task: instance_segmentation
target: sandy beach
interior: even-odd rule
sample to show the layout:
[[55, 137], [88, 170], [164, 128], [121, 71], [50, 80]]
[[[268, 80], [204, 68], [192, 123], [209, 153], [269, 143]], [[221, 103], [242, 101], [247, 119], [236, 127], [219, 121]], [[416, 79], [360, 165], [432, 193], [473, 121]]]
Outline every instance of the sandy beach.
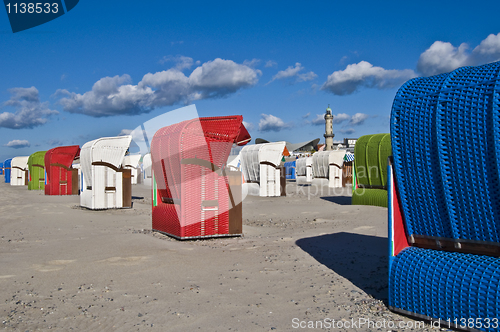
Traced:
[[[151, 231], [151, 205], [150, 190], [142, 185], [133, 186], [133, 209], [94, 211], [79, 208], [79, 196], [45, 196], [43, 191], [28, 191], [26, 187], [14, 187], [1, 182], [0, 186], [0, 327], [5, 330], [28, 331], [56, 330], [65, 331], [281, 331], [306, 330], [311, 322], [326, 322], [322, 327], [316, 323], [317, 330], [352, 331], [351, 322], [363, 321], [380, 322], [378, 326], [353, 326], [355, 330], [405, 331], [423, 330], [419, 328], [399, 328], [400, 324], [414, 324], [411, 319], [390, 312], [387, 308], [387, 209], [368, 206], [351, 206], [350, 201], [350, 188], [322, 190], [289, 184], [288, 196], [271, 198], [248, 196], [243, 205], [244, 237], [188, 241], [179, 241]], [[337, 326], [327, 327], [334, 319]]]

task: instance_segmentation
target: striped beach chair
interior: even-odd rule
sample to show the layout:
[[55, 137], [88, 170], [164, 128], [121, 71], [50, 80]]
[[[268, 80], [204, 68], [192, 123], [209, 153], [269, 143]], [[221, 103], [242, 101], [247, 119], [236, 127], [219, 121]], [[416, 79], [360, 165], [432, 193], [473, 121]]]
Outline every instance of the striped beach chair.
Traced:
[[[179, 239], [190, 239], [242, 235], [241, 177], [240, 172], [226, 170], [225, 165], [233, 144], [244, 145], [251, 139], [242, 122], [243, 116], [228, 116], [224, 117], [197, 118], [161, 128], [154, 135], [151, 145], [151, 153], [153, 177], [152, 200], [152, 229]], [[231, 181], [237, 181], [232, 186]]]
[[366, 135], [359, 138], [356, 143], [355, 148], [355, 160], [354, 164], [355, 172], [355, 185], [353, 186], [352, 205], [369, 205], [387, 207], [387, 162], [388, 158], [391, 154], [391, 149], [390, 134], [375, 134], [373, 135]]

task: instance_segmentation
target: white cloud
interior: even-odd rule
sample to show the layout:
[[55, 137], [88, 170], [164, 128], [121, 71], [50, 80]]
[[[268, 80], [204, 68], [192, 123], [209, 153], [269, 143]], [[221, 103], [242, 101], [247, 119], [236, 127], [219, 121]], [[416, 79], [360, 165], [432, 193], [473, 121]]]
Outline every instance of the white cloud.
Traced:
[[273, 131], [277, 132], [283, 129], [289, 128], [292, 126], [289, 122], [288, 124], [278, 117], [269, 114], [261, 114], [261, 118], [259, 122], [258, 127], [259, 131], [264, 132]]
[[304, 119], [310, 118], [308, 117], [312, 114], [309, 112], [301, 117]]
[[273, 67], [277, 65], [277, 62], [272, 60], [268, 60], [265, 64], [265, 66], [266, 68]]
[[345, 121], [347, 121], [351, 119], [351, 118], [348, 114], [344, 113], [340, 113], [336, 115], [335, 114], [333, 120], [333, 124], [339, 124]]
[[297, 82], [301, 82], [310, 81], [316, 78], [317, 76], [318, 75], [311, 71], [307, 73], [299, 74], [297, 76]]
[[[151, 111], [154, 107], [152, 106], [154, 91], [149, 87], [140, 87], [136, 85], [123, 84], [131, 80], [129, 75], [121, 75], [123, 76], [105, 77], [96, 82], [90, 91], [80, 94], [63, 90], [56, 91], [56, 95], [61, 95], [66, 96], [58, 100], [64, 110], [73, 113], [80, 113], [96, 117], [129, 114], [138, 114]], [[182, 75], [182, 72], [176, 71]]]
[[266, 84], [268, 84], [276, 80], [288, 79], [291, 78], [296, 77], [295, 82], [300, 82], [309, 81], [314, 79], [318, 76], [313, 72], [303, 73], [298, 73], [304, 69], [301, 64], [297, 62], [294, 67], [290, 66], [285, 70], [280, 71], [275, 75], [272, 77], [271, 81]]
[[0, 113], [0, 127], [15, 129], [32, 128], [46, 123], [48, 119], [51, 115], [60, 114], [55, 110], [48, 109], [48, 102], [41, 102], [39, 98], [39, 91], [34, 87], [30, 88], [13, 88], [8, 90], [11, 94], [11, 98], [2, 105], [5, 106], [10, 106], [16, 109], [15, 113], [6, 112]]
[[498, 35], [491, 34], [485, 39], [472, 51], [471, 58], [470, 62], [474, 65], [478, 65], [492, 62], [500, 60], [500, 33], [496, 34]]
[[275, 75], [273, 76], [273, 80], [280, 79], [282, 79], [292, 77], [298, 74], [299, 71], [303, 69], [303, 68], [300, 63], [296, 63], [295, 66], [295, 67], [290, 66], [285, 70], [280, 71]]
[[357, 114], [354, 114], [349, 122], [352, 125], [359, 125], [363, 124], [365, 120], [369, 117], [367, 114], [359, 113], [355, 113]]
[[310, 122], [314, 125], [324, 125], [325, 123], [324, 114], [317, 114], [316, 117]]
[[244, 65], [238, 64], [230, 60], [224, 60], [219, 58], [205, 63], [201, 66], [196, 68], [189, 77], [190, 87], [194, 90], [201, 93], [204, 99], [207, 98], [221, 97], [234, 92], [242, 88], [252, 86], [256, 84], [261, 73], [261, 70], [256, 70]]
[[468, 45], [464, 43], [459, 46], [458, 48], [447, 42], [435, 41], [425, 52], [421, 54], [417, 63], [417, 71], [426, 76], [429, 76], [451, 71], [466, 64], [468, 59], [467, 49], [468, 51]]
[[255, 58], [251, 60], [245, 60], [243, 63], [243, 65], [250, 67], [255, 67], [259, 65], [261, 61], [260, 59], [255, 59]]
[[361, 87], [383, 89], [398, 87], [404, 82], [416, 76], [415, 72], [409, 69], [403, 70], [388, 70], [381, 67], [377, 67], [365, 61], [362, 61], [356, 64], [351, 64], [347, 66], [345, 70], [336, 71], [331, 74], [321, 88], [322, 90], [326, 90], [336, 95], [346, 95], [354, 93]]
[[434, 42], [429, 48], [420, 55], [417, 65], [417, 70], [425, 76], [429, 76], [452, 71], [457, 68], [469, 65], [476, 66], [500, 60], [500, 32], [497, 35], [491, 34], [470, 52], [469, 44], [463, 43], [457, 47], [448, 42], [438, 41]]
[[116, 136], [124, 136], [129, 135], [135, 130], [127, 129], [122, 129], [118, 135]]
[[[132, 80], [129, 75], [105, 77], [96, 82], [90, 91], [80, 94], [63, 90], [58, 90], [55, 95], [64, 95], [59, 101], [65, 111], [73, 113], [80, 113], [96, 117], [119, 115], [132, 115], [150, 112], [156, 107], [169, 106], [182, 102], [187, 104], [194, 100], [225, 97], [241, 89], [255, 85], [262, 71], [231, 61], [218, 58], [213, 61], [209, 61], [194, 69], [188, 77], [177, 67], [159, 72], [146, 74], [137, 85], [126, 84]], [[180, 62], [182, 67], [188, 65], [189, 61], [185, 59]]]
[[10, 141], [6, 144], [3, 145], [6, 147], [8, 147], [17, 149], [31, 146], [28, 140], [13, 140], [11, 141]]
[[122, 129], [118, 135], [116, 136], [122, 136], [131, 135], [134, 131], [135, 130], [127, 129]]
[[[164, 56], [160, 61], [161, 65], [169, 62], [173, 62], [176, 63], [175, 68], [181, 71], [185, 69], [189, 69], [195, 64], [194, 60], [190, 57], [188, 57], [179, 55], [177, 56]], [[197, 65], [201, 62], [197, 61], [196, 63]]]

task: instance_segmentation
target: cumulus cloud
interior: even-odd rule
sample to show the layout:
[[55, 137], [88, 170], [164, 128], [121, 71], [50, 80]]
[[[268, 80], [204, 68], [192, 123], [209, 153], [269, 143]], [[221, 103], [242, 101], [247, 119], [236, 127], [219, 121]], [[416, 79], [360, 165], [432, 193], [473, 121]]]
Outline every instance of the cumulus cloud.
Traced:
[[293, 68], [293, 66], [289, 66], [286, 70], [279, 71], [276, 75], [273, 76], [271, 80], [268, 84], [276, 80], [280, 80], [293, 78], [295, 77], [294, 83], [308, 81], [315, 79], [318, 76], [313, 72], [311, 71], [307, 73], [298, 73], [304, 69], [304, 68], [301, 64], [297, 62]]
[[326, 81], [321, 88], [336, 95], [346, 95], [354, 93], [361, 87], [383, 89], [393, 88], [399, 86], [404, 82], [411, 78], [416, 77], [415, 71], [409, 69], [401, 70], [388, 70], [381, 67], [374, 66], [368, 62], [362, 61], [356, 64], [351, 64], [347, 66], [345, 70], [336, 71], [329, 75]]
[[310, 72], [302, 74], [297, 75], [297, 82], [302, 82], [314, 80], [317, 76], [318, 75], [311, 71]]
[[297, 75], [299, 71], [301, 71], [303, 68], [300, 63], [296, 63], [295, 66], [295, 67], [290, 66], [285, 70], [280, 71], [275, 75], [274, 75], [272, 80], [281, 79], [292, 77]]
[[[137, 85], [130, 84], [131, 80], [129, 75], [105, 77], [96, 82], [90, 91], [80, 94], [63, 90], [57, 90], [56, 95], [63, 96], [59, 101], [65, 111], [72, 113], [79, 113], [97, 117], [120, 115], [134, 115], [149, 112], [158, 107], [169, 106], [183, 102], [187, 104], [194, 100], [213, 98], [223, 98], [241, 89], [250, 87], [256, 84], [262, 72], [242, 64], [238, 64], [232, 61], [218, 58], [212, 61], [208, 61], [197, 67], [187, 76], [177, 67], [154, 73], [147, 73]], [[182, 63], [181, 67], [185, 67], [190, 62], [187, 60]]]
[[11, 98], [7, 101], [3, 103], [3, 106], [9, 106], [16, 109], [16, 113], [6, 112], [0, 113], [0, 127], [15, 129], [32, 128], [46, 123], [48, 119], [51, 115], [58, 114], [56, 110], [49, 109], [48, 102], [40, 102], [39, 93], [35, 87], [30, 88], [13, 88], [8, 90], [11, 94]]
[[[96, 117], [126, 114], [138, 114], [151, 111], [154, 107], [152, 104], [154, 91], [149, 87], [140, 87], [136, 85], [124, 84], [131, 81], [130, 75], [121, 75], [123, 76], [106, 77], [102, 78], [93, 85], [92, 90], [81, 94], [76, 93], [65, 90], [56, 90], [56, 96], [65, 96], [58, 101], [65, 111], [72, 113], [80, 113]], [[178, 74], [183, 75], [180, 71], [176, 71]]]
[[474, 65], [478, 65], [492, 62], [500, 60], [500, 33], [496, 34], [498, 35], [491, 34], [485, 39], [473, 50], [470, 58], [470, 62]]
[[339, 124], [345, 121], [347, 121], [351, 119], [351, 118], [348, 114], [344, 113], [340, 113], [336, 115], [335, 114], [333, 120], [333, 124]]
[[242, 88], [252, 86], [256, 84], [261, 73], [261, 70], [256, 70], [244, 65], [238, 64], [230, 60], [216, 59], [205, 63], [201, 66], [196, 68], [189, 77], [189, 82], [190, 86], [194, 91], [194, 93], [201, 95], [200, 99], [220, 97], [233, 93]]
[[310, 122], [314, 125], [324, 125], [325, 123], [324, 114], [316, 114], [316, 117]]
[[469, 56], [468, 53], [468, 45], [464, 43], [459, 46], [458, 48], [447, 42], [436, 41], [423, 53], [421, 54], [417, 63], [417, 71], [426, 76], [429, 76], [451, 71], [466, 64]]
[[6, 144], [3, 145], [6, 147], [8, 147], [16, 149], [27, 147], [31, 146], [28, 140], [13, 140], [11, 141], [10, 141]]
[[292, 126], [290, 123], [286, 123], [281, 119], [280, 118], [270, 114], [261, 114], [261, 118], [259, 122], [258, 127], [259, 131], [264, 132], [273, 131], [277, 132], [283, 129], [289, 128]]
[[369, 117], [367, 114], [359, 113], [357, 113], [353, 115], [349, 122], [352, 125], [359, 125], [363, 124], [365, 120]]
[[469, 44], [463, 43], [457, 47], [448, 42], [438, 41], [434, 42], [427, 50], [420, 55], [417, 65], [417, 71], [425, 76], [429, 76], [452, 71], [458, 67], [470, 65], [475, 66], [484, 64], [500, 60], [500, 32], [497, 35], [491, 34], [470, 52]]

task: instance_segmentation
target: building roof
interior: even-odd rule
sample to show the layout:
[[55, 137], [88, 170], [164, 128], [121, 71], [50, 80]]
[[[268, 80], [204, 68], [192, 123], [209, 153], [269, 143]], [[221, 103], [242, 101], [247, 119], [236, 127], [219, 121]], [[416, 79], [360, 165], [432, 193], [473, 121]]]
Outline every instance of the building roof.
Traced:
[[[294, 143], [286, 142], [286, 147], [288, 151], [292, 152], [297, 151], [301, 151], [314, 149], [317, 150], [317, 146], [321, 138], [317, 138], [312, 140], [299, 143]], [[270, 142], [264, 139], [260, 138], [256, 138], [255, 143], [256, 144], [270, 143]]]

